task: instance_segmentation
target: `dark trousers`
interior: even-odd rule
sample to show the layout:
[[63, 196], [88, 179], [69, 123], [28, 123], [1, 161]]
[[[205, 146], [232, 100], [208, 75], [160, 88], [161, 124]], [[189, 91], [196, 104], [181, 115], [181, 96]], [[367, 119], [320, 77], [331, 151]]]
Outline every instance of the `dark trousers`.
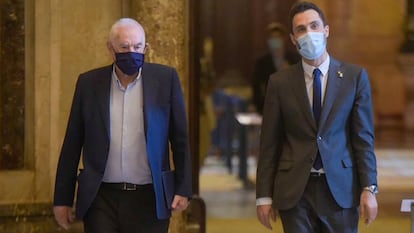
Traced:
[[164, 220], [160, 220], [156, 218], [155, 195], [152, 185], [146, 185], [134, 191], [126, 191], [115, 189], [102, 185], [94, 201], [83, 219], [85, 233], [168, 233], [169, 219]]
[[304, 193], [300, 201], [294, 208], [287, 210], [279, 210], [279, 213], [285, 233], [358, 233], [358, 224], [359, 218], [358, 207], [348, 209], [344, 209], [339, 206], [334, 199], [329, 189], [325, 176], [324, 175], [317, 177], [311, 176]]

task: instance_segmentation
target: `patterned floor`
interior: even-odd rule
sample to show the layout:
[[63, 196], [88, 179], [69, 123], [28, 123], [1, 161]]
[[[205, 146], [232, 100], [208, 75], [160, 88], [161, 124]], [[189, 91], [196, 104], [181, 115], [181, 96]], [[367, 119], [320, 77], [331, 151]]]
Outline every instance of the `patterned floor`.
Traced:
[[391, 189], [404, 190], [408, 189], [412, 191], [414, 196], [414, 150], [410, 149], [378, 149], [376, 153], [378, 161], [377, 163], [378, 169], [378, 177], [381, 187], [385, 190]]

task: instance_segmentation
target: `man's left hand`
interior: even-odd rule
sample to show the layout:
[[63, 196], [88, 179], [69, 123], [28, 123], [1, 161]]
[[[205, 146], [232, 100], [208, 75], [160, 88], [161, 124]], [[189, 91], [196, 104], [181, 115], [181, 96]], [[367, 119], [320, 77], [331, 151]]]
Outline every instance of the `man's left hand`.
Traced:
[[175, 195], [172, 203], [172, 207], [174, 211], [180, 211], [185, 210], [188, 206], [188, 199], [189, 198], [178, 195]]
[[372, 193], [368, 191], [364, 190], [361, 194], [360, 205], [360, 216], [364, 221], [366, 225], [370, 225], [376, 218], [378, 211], [378, 206], [375, 194]]

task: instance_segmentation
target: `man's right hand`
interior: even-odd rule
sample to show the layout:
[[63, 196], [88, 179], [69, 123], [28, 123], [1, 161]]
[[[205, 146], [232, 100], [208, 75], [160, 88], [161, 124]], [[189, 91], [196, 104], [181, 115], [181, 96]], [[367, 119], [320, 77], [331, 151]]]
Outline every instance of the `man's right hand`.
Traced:
[[267, 228], [271, 230], [272, 230], [270, 219], [274, 222], [276, 221], [276, 214], [271, 205], [258, 205], [257, 208], [257, 216], [260, 222]]
[[75, 218], [75, 216], [73, 212], [73, 208], [68, 206], [55, 206], [54, 205], [53, 210], [56, 222], [57, 220], [58, 225], [62, 227], [63, 229], [67, 230], [69, 229], [71, 224], [74, 222]]

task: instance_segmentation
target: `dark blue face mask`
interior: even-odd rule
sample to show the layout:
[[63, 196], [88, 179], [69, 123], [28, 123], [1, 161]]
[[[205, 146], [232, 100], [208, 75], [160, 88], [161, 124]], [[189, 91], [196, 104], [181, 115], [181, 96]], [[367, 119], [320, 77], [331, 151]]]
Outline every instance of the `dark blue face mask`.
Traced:
[[130, 76], [138, 72], [141, 67], [143, 66], [144, 62], [144, 55], [143, 53], [131, 52], [126, 52], [124, 53], [115, 53], [116, 61], [115, 63], [122, 72]]

